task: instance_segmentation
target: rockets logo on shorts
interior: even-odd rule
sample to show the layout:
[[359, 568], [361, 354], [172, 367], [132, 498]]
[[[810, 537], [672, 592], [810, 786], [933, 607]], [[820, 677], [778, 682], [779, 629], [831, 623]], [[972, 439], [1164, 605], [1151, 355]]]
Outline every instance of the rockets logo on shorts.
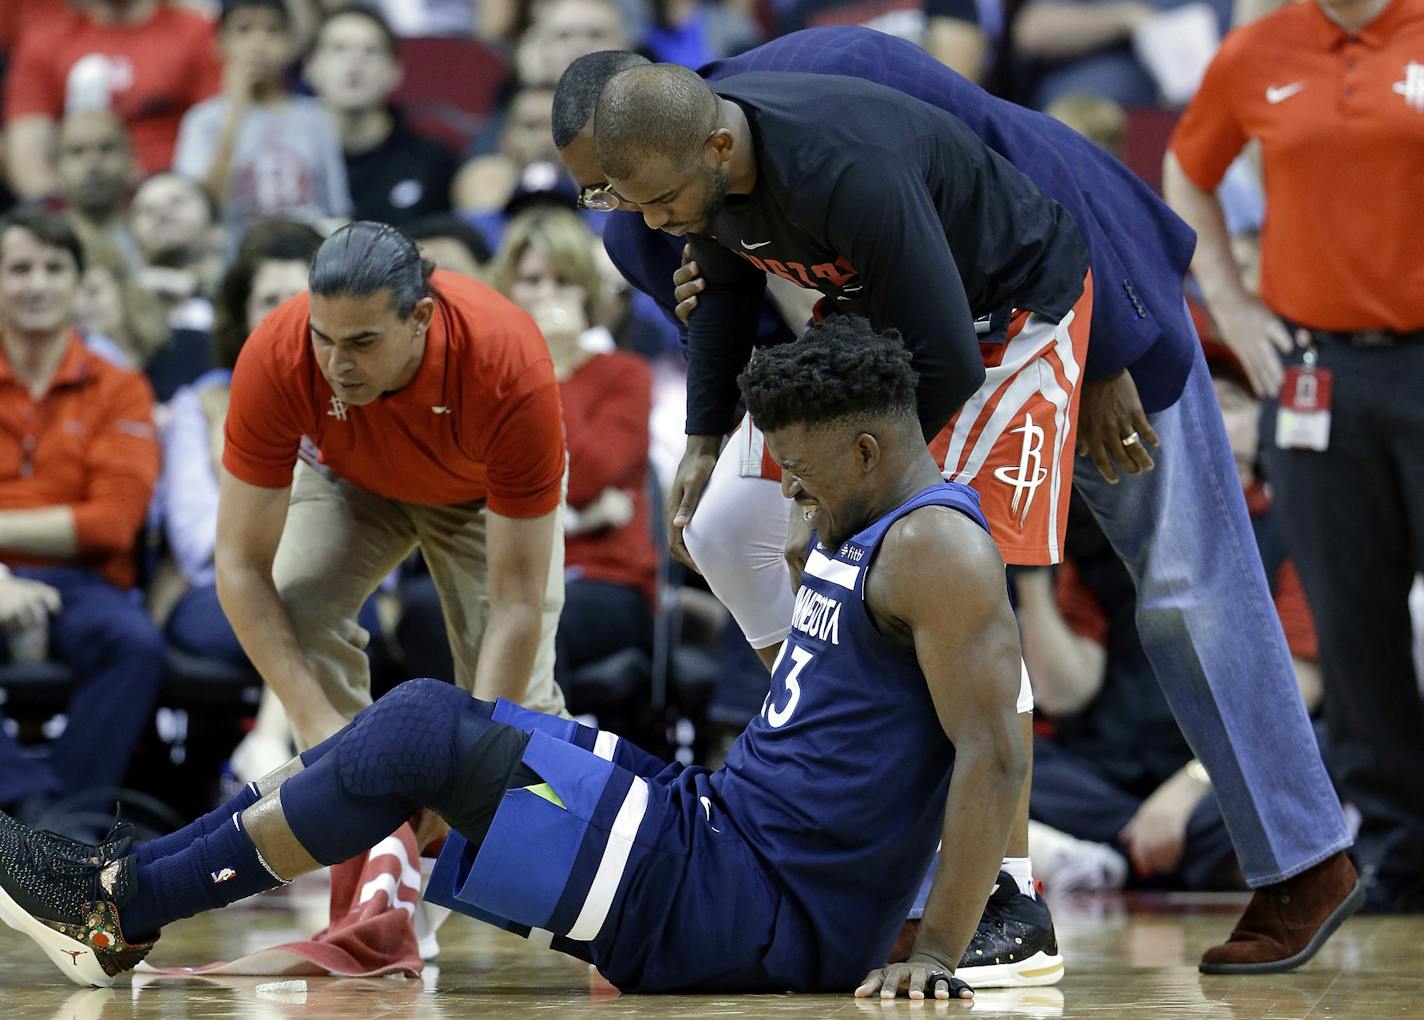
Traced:
[[1025, 412], [1022, 425], [1010, 432], [1024, 435], [1018, 465], [1008, 465], [994, 469], [995, 478], [1014, 488], [1010, 503], [1010, 514], [1015, 521], [1022, 525], [1026, 519], [1037, 488], [1049, 475], [1049, 469], [1043, 466], [1042, 449], [1046, 431], [1035, 423], [1031, 414]]

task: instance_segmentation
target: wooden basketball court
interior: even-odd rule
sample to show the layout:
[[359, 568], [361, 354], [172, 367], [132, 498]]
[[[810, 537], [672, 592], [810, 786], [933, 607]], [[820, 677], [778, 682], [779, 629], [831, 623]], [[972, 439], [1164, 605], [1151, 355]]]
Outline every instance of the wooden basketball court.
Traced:
[[[858, 1001], [846, 996], [621, 997], [582, 964], [456, 915], [441, 930], [442, 957], [418, 980], [307, 979], [305, 994], [257, 991], [277, 978], [178, 979], [147, 974], [121, 979], [113, 990], [82, 990], [65, 981], [38, 949], [0, 925], [0, 1020], [98, 1020], [216, 1018], [227, 1020], [451, 1020], [480, 1017], [514, 1020], [526, 1017], [735, 1017], [978, 1016], [982, 1017], [1291, 1020], [1320, 1017], [1398, 1018], [1424, 1017], [1424, 918], [1356, 918], [1347, 923], [1310, 966], [1292, 975], [1258, 978], [1205, 977], [1193, 965], [1203, 949], [1226, 935], [1245, 898], [1169, 895], [1050, 898], [1069, 971], [1062, 984], [1050, 988], [984, 992], [971, 1004]], [[245, 905], [171, 925], [149, 961], [160, 966], [195, 964], [226, 958], [309, 935], [325, 923], [326, 896], [320, 880], [307, 880], [293, 892], [274, 893]]]

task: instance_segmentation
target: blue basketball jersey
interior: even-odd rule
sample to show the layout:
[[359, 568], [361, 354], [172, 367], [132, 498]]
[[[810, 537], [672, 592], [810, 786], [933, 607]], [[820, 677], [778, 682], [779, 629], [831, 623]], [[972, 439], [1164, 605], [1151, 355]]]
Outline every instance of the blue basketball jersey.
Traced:
[[773, 942], [766, 963], [773, 973], [795, 958], [795, 967], [814, 967], [820, 986], [834, 987], [883, 963], [940, 839], [953, 755], [912, 648], [884, 637], [873, 624], [864, 601], [866, 578], [885, 535], [897, 520], [927, 505], [958, 509], [988, 531], [976, 492], [961, 484], [945, 483], [927, 488], [844, 543], [833, 555], [813, 545], [796, 599], [792, 630], [777, 659], [764, 708], [734, 745], [723, 769], [704, 779], [712, 794], [800, 914], [802, 937]]
[[614, 984], [627, 991], [845, 991], [884, 962], [940, 838], [953, 754], [912, 650], [879, 634], [863, 604], [865, 580], [886, 533], [897, 520], [924, 506], [952, 507], [988, 530], [974, 491], [956, 483], [928, 487], [847, 541], [834, 555], [814, 547], [803, 578], [791, 634], [783, 647], [762, 713], [737, 740], [722, 771], [664, 763], [613, 735], [499, 701], [492, 718], [532, 733], [522, 761], [545, 782], [538, 787], [509, 789], [478, 847], [452, 832], [426, 890], [426, 898], [591, 962]]

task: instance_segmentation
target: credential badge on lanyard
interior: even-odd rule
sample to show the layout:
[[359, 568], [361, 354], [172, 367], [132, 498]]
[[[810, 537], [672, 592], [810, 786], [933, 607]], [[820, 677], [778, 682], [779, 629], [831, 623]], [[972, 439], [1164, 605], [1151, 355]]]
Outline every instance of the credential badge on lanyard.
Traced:
[[1288, 367], [1285, 371], [1280, 395], [1276, 426], [1276, 443], [1279, 448], [1323, 451], [1327, 449], [1330, 436], [1333, 371], [1317, 367], [1318, 351], [1313, 344], [1304, 352], [1302, 365]]

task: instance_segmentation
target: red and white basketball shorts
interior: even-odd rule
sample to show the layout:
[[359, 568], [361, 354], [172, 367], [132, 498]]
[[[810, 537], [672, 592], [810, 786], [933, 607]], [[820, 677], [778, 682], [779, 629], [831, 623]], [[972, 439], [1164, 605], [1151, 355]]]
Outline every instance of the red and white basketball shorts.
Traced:
[[[947, 479], [968, 484], [978, 491], [985, 514], [1005, 562], [1011, 565], [1046, 565], [1061, 562], [1072, 479], [1081, 386], [1086, 361], [1092, 305], [1092, 275], [1085, 278], [1083, 294], [1068, 315], [1058, 324], [1025, 310], [1014, 313], [1003, 344], [984, 348], [987, 379], [929, 445]], [[729, 440], [737, 445], [741, 475], [779, 481], [782, 473], [767, 448], [761, 433], [746, 418]]]

